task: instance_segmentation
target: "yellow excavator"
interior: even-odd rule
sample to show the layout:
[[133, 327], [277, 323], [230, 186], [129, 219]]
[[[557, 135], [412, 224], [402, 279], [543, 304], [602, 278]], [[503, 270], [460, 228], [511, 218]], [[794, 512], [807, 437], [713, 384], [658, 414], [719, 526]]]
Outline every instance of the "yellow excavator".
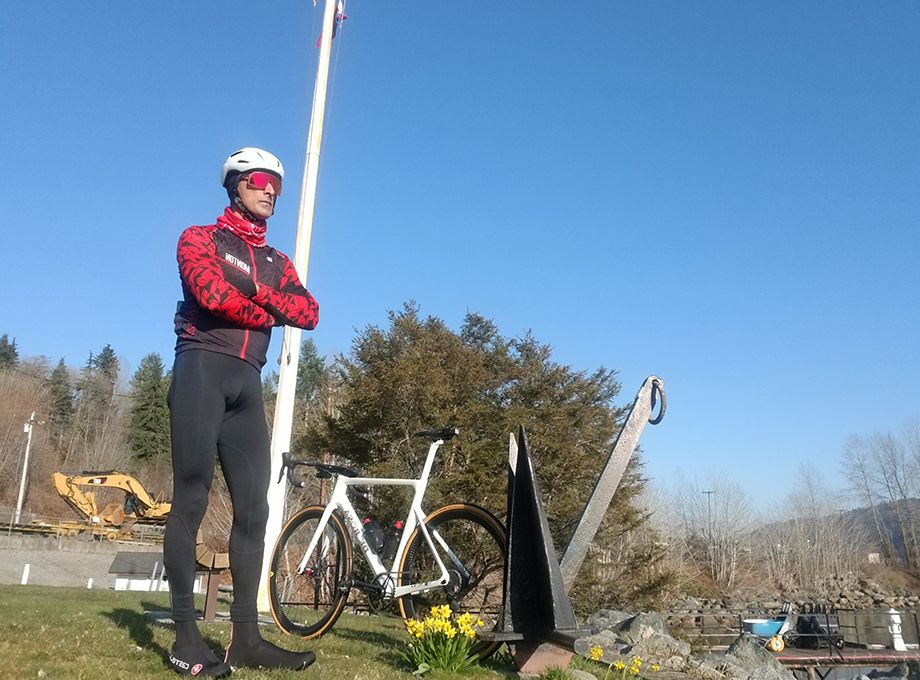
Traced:
[[[105, 471], [103, 472], [86, 472], [76, 475], [68, 475], [58, 472], [53, 473], [52, 478], [55, 489], [66, 503], [83, 519], [95, 525], [106, 526], [119, 526], [123, 524], [137, 522], [155, 524], [164, 524], [171, 508], [170, 503], [151, 496], [137, 479], [130, 475], [119, 471]], [[100, 511], [97, 506], [95, 493], [88, 490], [84, 491], [79, 487], [104, 487], [118, 489], [125, 492], [126, 496], [124, 503], [110, 503]]]

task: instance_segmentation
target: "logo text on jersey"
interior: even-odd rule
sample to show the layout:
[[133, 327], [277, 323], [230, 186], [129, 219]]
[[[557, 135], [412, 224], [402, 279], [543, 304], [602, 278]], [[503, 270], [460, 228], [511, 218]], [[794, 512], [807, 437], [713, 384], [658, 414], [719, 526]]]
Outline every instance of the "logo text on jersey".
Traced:
[[240, 259], [229, 253], [225, 253], [224, 257], [227, 262], [236, 267], [242, 270], [248, 274], [251, 274], [251, 269], [250, 265], [246, 262]]

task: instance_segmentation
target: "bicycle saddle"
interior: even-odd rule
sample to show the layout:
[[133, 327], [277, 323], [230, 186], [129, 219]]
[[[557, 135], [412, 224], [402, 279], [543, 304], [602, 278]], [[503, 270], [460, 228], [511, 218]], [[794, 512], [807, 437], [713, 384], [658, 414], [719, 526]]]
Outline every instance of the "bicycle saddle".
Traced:
[[459, 428], [455, 427], [444, 427], [431, 430], [428, 430], [414, 433], [413, 436], [426, 438], [431, 441], [442, 440], [446, 441], [459, 434]]

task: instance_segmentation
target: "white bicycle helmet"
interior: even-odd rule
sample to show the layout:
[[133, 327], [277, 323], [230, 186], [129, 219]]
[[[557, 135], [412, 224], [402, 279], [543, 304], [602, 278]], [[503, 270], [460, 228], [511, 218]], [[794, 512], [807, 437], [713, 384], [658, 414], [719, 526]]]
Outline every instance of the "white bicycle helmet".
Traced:
[[233, 152], [224, 162], [221, 173], [221, 185], [230, 190], [235, 188], [233, 182], [240, 174], [257, 170], [269, 172], [283, 180], [284, 176], [283, 166], [278, 158], [268, 151], [253, 147], [246, 147]]

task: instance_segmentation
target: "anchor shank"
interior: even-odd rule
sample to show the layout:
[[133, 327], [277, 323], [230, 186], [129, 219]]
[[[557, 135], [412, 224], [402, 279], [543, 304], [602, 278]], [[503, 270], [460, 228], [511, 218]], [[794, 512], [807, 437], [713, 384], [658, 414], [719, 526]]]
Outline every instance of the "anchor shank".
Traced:
[[562, 558], [560, 565], [565, 588], [567, 592], [571, 590], [579, 571], [631, 457], [645, 428], [651, 418], [653, 390], [661, 388], [661, 381], [655, 376], [649, 376], [640, 388], [624, 424], [617, 437], [607, 462], [586, 504], [578, 524]]

